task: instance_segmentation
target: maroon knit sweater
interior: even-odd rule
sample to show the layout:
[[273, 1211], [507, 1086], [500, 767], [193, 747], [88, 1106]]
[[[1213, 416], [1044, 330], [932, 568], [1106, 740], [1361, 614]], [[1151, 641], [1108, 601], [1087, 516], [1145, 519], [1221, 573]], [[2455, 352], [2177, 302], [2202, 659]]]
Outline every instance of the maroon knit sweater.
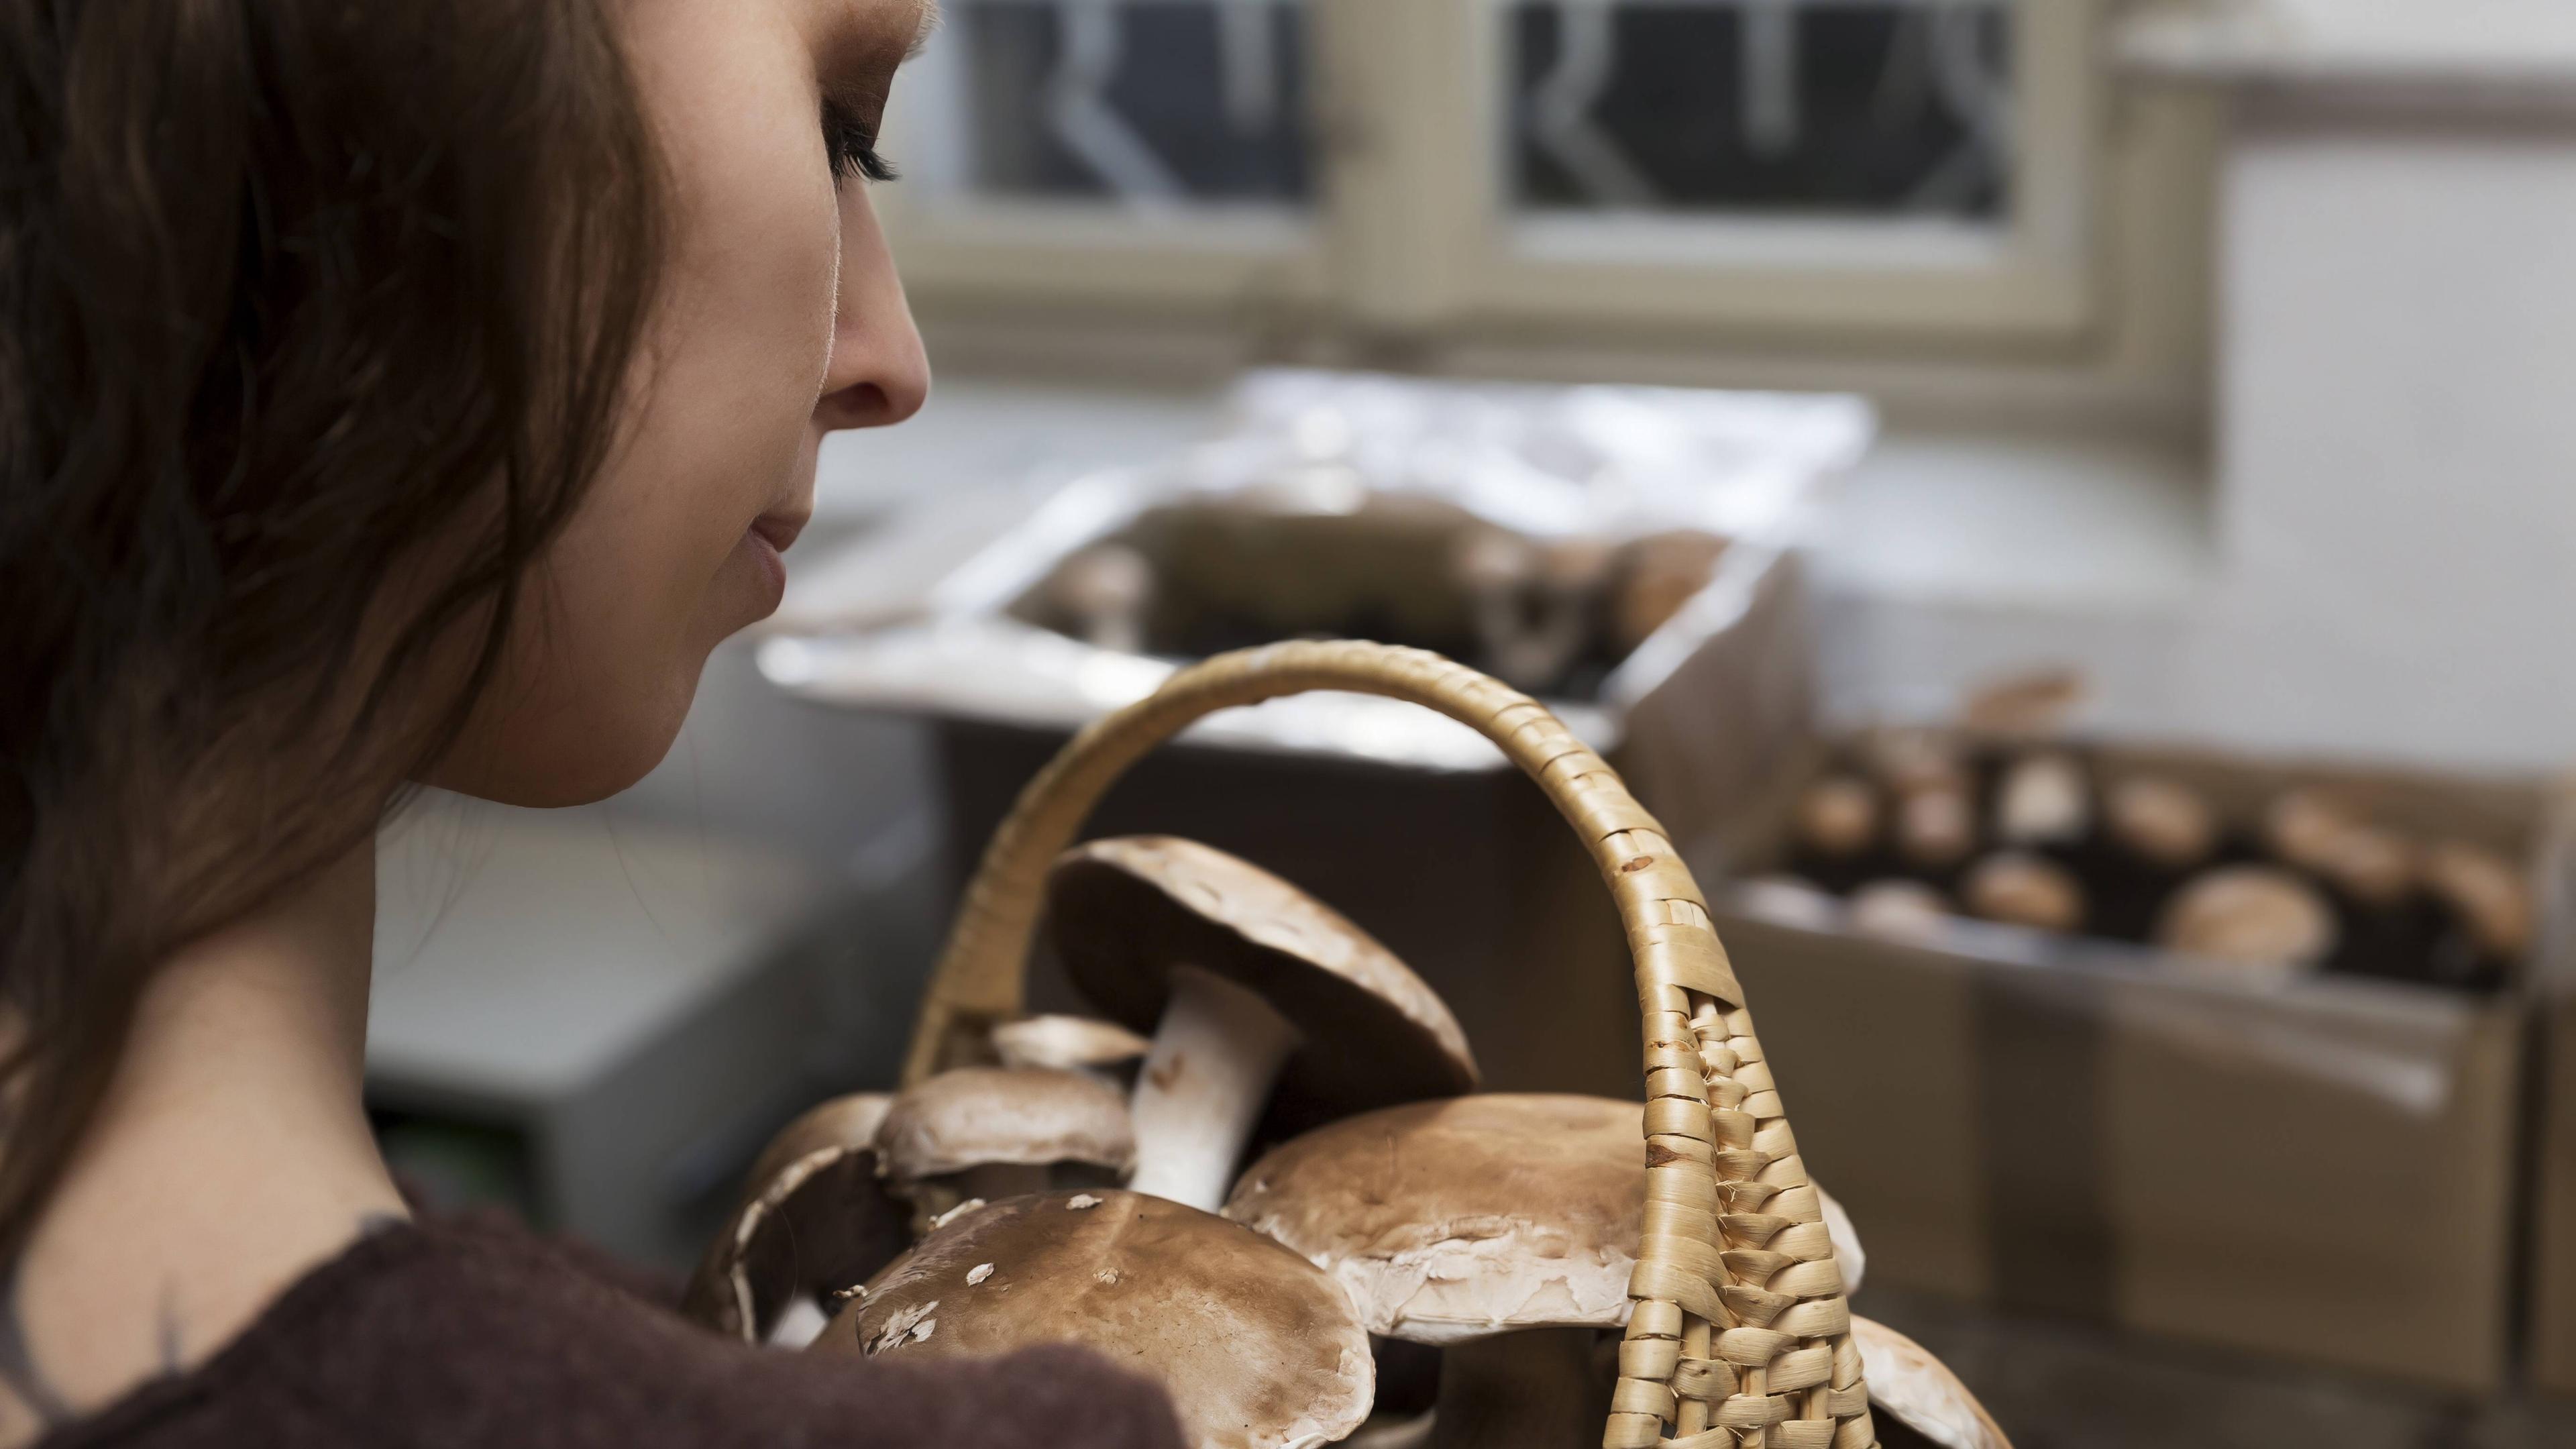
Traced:
[[237, 1339], [196, 1370], [148, 1383], [102, 1413], [51, 1432], [40, 1449], [687, 1449], [1183, 1449], [1174, 1418], [1159, 1390], [1076, 1348], [1035, 1349], [993, 1362], [858, 1361], [751, 1348], [705, 1331], [613, 1284], [568, 1250], [492, 1218], [464, 1218], [385, 1227], [296, 1283]]

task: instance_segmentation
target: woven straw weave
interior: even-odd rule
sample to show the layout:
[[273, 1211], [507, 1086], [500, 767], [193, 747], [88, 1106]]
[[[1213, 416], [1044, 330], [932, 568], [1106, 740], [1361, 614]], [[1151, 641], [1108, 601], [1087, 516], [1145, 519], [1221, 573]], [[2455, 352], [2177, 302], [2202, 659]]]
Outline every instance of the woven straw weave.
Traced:
[[1605, 1449], [1870, 1449], [1876, 1443], [1841, 1282], [1823, 1220], [1740, 989], [1700, 892], [1663, 831], [1607, 765], [1537, 702], [1480, 673], [1427, 652], [1368, 643], [1295, 641], [1221, 655], [1175, 673], [1157, 693], [1086, 728], [1031, 782], [987, 849], [926, 996], [907, 1067], [908, 1082], [971, 1056], [990, 1024], [1017, 1012], [1045, 874], [1107, 788], [1147, 751], [1212, 711], [1318, 689], [1381, 695], [1427, 706], [1482, 732], [1531, 776], [1584, 839], [1614, 896], [1630, 943], [1644, 1023], [1646, 1206]]

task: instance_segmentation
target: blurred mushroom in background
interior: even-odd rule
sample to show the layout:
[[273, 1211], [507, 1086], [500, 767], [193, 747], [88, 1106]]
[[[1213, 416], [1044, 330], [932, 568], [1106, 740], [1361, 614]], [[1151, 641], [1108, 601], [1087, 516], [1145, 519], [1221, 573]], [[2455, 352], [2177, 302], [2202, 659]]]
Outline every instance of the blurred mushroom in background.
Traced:
[[1996, 789], [1995, 832], [2001, 843], [2021, 850], [2069, 851], [2091, 833], [2093, 816], [2089, 782], [2083, 764], [2069, 752], [2053, 750], [2024, 754], [2006, 768]]
[[1972, 796], [1963, 782], [1918, 787], [1900, 797], [1896, 825], [1897, 850], [1907, 865], [1937, 875], [1957, 869], [1979, 846], [1976, 812]]
[[1558, 683], [1589, 645], [1609, 566], [1609, 547], [1594, 540], [1567, 540], [1544, 545], [1504, 529], [1483, 525], [1465, 529], [1455, 548], [1451, 564], [1458, 585], [1469, 599], [1475, 634], [1488, 671], [1521, 689], [1543, 693]]
[[2338, 838], [2358, 824], [2356, 813], [2326, 793], [2313, 787], [2289, 790], [2272, 799], [2261, 820], [2264, 845], [2278, 862], [2322, 874]]
[[2216, 811], [2204, 796], [2179, 782], [2153, 775], [2138, 775], [2116, 781], [2107, 792], [2104, 803], [2105, 826], [2112, 844], [2128, 855], [2162, 872], [2184, 872], [2205, 864], [2219, 845], [2219, 825]]
[[2022, 851], [2004, 851], [1983, 858], [1967, 873], [1961, 888], [1961, 899], [1973, 915], [1992, 921], [2059, 933], [2072, 933], [2083, 929], [2087, 905], [2081, 883], [2064, 867], [2044, 857]]
[[2168, 904], [2157, 926], [2156, 944], [2248, 980], [2278, 982], [2314, 969], [2334, 951], [2338, 926], [2329, 907], [2315, 890], [2286, 871], [2264, 865], [2222, 867], [2193, 879]]
[[815, 1353], [979, 1359], [1043, 1344], [1078, 1344], [1163, 1385], [1194, 1449], [1304, 1449], [1341, 1440], [1365, 1420], [1373, 1398], [1374, 1370], [1367, 1335], [1349, 1299], [1324, 1273], [1289, 1249], [1231, 1221], [1164, 1199], [1121, 1190], [1021, 1197], [976, 1207], [950, 1222], [875, 1276], [814, 1344]]
[[1866, 935], [1913, 944], [1926, 944], [1942, 938], [1957, 915], [1949, 899], [1937, 889], [1917, 881], [1892, 879], [1871, 882], [1855, 890], [1846, 901], [1849, 928]]
[[1071, 555], [1058, 566], [1048, 584], [1048, 603], [1072, 623], [1070, 633], [1099, 648], [1131, 653], [1144, 652], [1156, 586], [1155, 571], [1150, 561], [1138, 549], [1119, 542], [1100, 542]]
[[2089, 693], [2082, 674], [2072, 670], [2051, 668], [1994, 680], [1970, 691], [1959, 706], [1959, 722], [1971, 733], [2032, 741], [2062, 736]]
[[2532, 948], [2537, 920], [2531, 890], [2520, 872], [2504, 856], [2479, 846], [2457, 840], [2434, 843], [2424, 855], [2423, 878], [2428, 891], [2452, 924], [2437, 955], [2437, 977], [2460, 984], [2486, 986], [2501, 985]]
[[1919, 726], [1880, 726], [1864, 732], [1858, 742], [1859, 754], [1868, 772], [1887, 788], [1900, 794], [1942, 786], [1965, 788], [1969, 773], [1965, 750], [1954, 733], [1938, 728]]
[[819, 1332], [827, 1317], [822, 1308], [831, 1293], [862, 1281], [903, 1251], [909, 1241], [906, 1207], [880, 1183], [874, 1141], [893, 1098], [877, 1092], [833, 1098], [799, 1116], [773, 1138], [749, 1171], [736, 1206], [710, 1243], [682, 1298], [683, 1315], [717, 1332], [747, 1342], [801, 1346]]
[[2355, 818], [2314, 843], [2314, 873], [2322, 879], [2337, 917], [2337, 944], [2326, 965], [2335, 971], [2391, 979], [2427, 981], [2433, 975], [2433, 960], [2442, 924], [2439, 909], [2422, 890], [2421, 852], [2408, 837]]
[[1172, 836], [1097, 840], [1064, 853], [1051, 870], [1047, 886], [1052, 938], [1075, 988], [1114, 1020], [1155, 1033], [1131, 1103], [1139, 1155], [1132, 1188], [1212, 1211], [1220, 1203], [1257, 1125], [1270, 1113], [1282, 1134], [1350, 1112], [1470, 1091], [1479, 1078], [1462, 1030], [1437, 994], [1376, 939], [1294, 886], [1226, 853]]
[[1618, 549], [1614, 565], [1616, 581], [1609, 613], [1609, 641], [1613, 654], [1623, 657], [1632, 652], [1709, 583], [1728, 542], [1714, 535], [1689, 529], [1649, 534], [1629, 541]]
[[1087, 1073], [1054, 1069], [968, 1067], [940, 1073], [895, 1096], [880, 1127], [877, 1142], [884, 1175], [895, 1192], [913, 1205], [915, 1232], [927, 1233], [935, 1221], [969, 1200], [990, 1200], [1059, 1188], [1104, 1187], [1124, 1181], [1136, 1166], [1137, 1146], [1124, 1095], [1116, 1086]]
[[1873, 857], [1880, 853], [1883, 822], [1881, 794], [1870, 782], [1849, 774], [1828, 774], [1808, 784], [1797, 797], [1791, 828], [1791, 870], [1833, 891], [1848, 890], [1873, 871]]

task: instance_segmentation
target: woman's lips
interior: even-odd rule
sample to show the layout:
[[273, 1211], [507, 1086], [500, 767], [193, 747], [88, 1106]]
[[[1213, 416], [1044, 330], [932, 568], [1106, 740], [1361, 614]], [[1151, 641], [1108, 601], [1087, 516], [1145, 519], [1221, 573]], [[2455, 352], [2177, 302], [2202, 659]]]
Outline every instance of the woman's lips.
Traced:
[[792, 514], [763, 514], [752, 523], [749, 532], [768, 543], [775, 551], [782, 553], [791, 547], [808, 522], [810, 515], [802, 513]]
[[767, 618], [783, 601], [787, 583], [787, 569], [782, 555], [802, 531], [808, 518], [803, 515], [763, 515], [746, 530], [744, 546], [757, 565], [761, 580], [759, 618]]

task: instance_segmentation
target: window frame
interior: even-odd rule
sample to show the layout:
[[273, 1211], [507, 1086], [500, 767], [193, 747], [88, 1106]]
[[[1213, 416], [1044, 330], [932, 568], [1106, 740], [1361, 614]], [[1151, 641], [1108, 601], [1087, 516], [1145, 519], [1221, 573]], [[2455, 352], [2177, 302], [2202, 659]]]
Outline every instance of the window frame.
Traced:
[[[973, 199], [898, 186], [875, 193], [910, 287], [930, 307], [1126, 308], [1246, 331], [1288, 319], [1373, 338], [1528, 332], [1569, 336], [1754, 334], [1968, 343], [2068, 339], [2097, 321], [2099, 178], [2108, 78], [2101, 48], [2105, 0], [2013, 0], [2014, 154], [2009, 218], [1999, 230], [1869, 220], [1513, 216], [1508, 178], [1512, 138], [1504, 125], [1507, 0], [1307, 0], [1308, 128], [1314, 150], [1314, 211], [1303, 220], [1287, 208], [1127, 209], [1095, 203]], [[920, 94], [935, 82], [898, 91], [888, 130], [898, 151], [931, 120]]]

